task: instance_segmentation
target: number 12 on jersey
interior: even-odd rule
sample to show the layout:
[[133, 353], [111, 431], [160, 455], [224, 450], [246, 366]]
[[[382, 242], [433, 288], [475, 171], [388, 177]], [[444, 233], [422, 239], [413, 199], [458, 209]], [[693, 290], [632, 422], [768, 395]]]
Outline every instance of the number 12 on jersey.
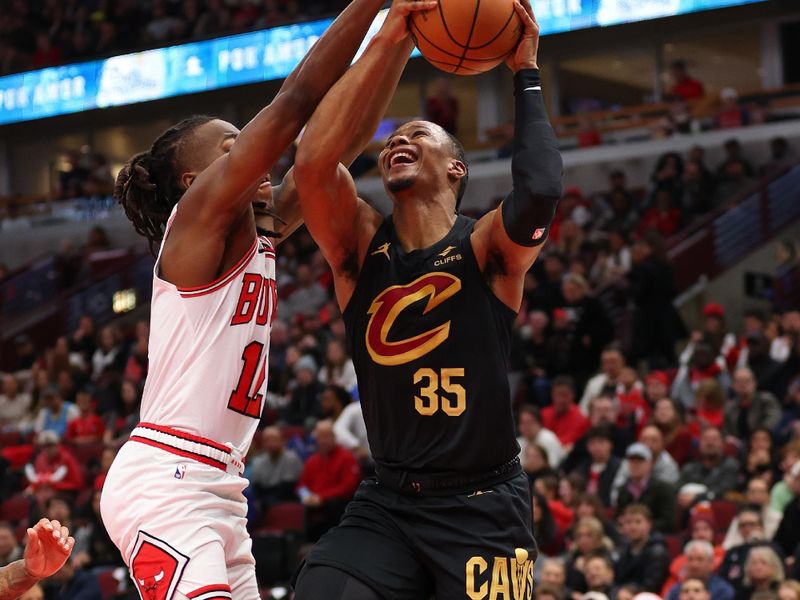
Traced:
[[[264, 344], [254, 341], [245, 347], [241, 357], [244, 362], [236, 388], [231, 393], [228, 404], [229, 409], [249, 417], [259, 419], [261, 414], [263, 394], [259, 392], [263, 385], [266, 374], [266, 359], [262, 359]], [[258, 370], [258, 376], [255, 387], [252, 386]]]
[[[440, 408], [446, 415], [454, 417], [461, 415], [466, 409], [466, 389], [458, 383], [453, 383], [452, 379], [458, 377], [464, 377], [464, 368], [442, 368], [439, 374], [431, 368], [421, 368], [414, 373], [414, 385], [423, 384], [419, 396], [415, 396], [415, 407], [418, 413], [424, 416], [433, 416]], [[455, 397], [441, 396], [441, 391]]]

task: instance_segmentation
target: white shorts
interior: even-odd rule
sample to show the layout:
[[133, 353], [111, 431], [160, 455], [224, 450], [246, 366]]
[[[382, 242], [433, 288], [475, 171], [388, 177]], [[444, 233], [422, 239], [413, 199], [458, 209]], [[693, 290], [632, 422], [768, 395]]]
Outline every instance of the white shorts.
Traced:
[[251, 540], [246, 529], [247, 502], [242, 492], [248, 484], [246, 479], [216, 467], [138, 441], [128, 441], [120, 450], [106, 478], [101, 499], [101, 513], [104, 524], [112, 540], [120, 550], [142, 600], [210, 600], [214, 599], [255, 600], [259, 598]]

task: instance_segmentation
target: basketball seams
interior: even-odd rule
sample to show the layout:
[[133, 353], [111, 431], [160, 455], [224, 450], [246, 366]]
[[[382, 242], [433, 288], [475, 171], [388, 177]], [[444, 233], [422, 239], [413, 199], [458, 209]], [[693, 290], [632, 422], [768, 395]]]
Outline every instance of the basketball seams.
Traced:
[[[467, 54], [470, 50], [469, 45], [471, 41], [474, 34], [476, 25], [478, 20], [478, 16], [480, 11], [481, 0], [476, 0], [475, 9], [471, 26], [467, 41], [464, 47], [464, 51], [455, 70], [458, 71], [462, 66]], [[440, 7], [442, 2], [439, 2]]]
[[484, 44], [477, 46], [472, 46], [468, 49], [473, 50], [479, 50], [485, 48], [493, 43], [505, 32], [509, 25], [513, 20], [516, 12], [512, 9], [512, 11], [509, 17], [504, 26], [500, 29], [496, 35]]
[[[439, 0], [437, 3], [441, 21], [445, 31], [448, 36], [455, 45], [463, 49], [467, 48], [469, 44], [469, 37], [466, 44], [466, 45], [459, 43], [450, 31], [444, 13], [442, 5], [441, 0]], [[480, 0], [478, 0], [479, 4]], [[474, 28], [474, 21], [473, 26]]]
[[[449, 63], [432, 59], [426, 59], [435, 66], [442, 65], [439, 68], [443, 67], [454, 68], [456, 67], [461, 70], [470, 71], [469, 75], [476, 75], [486, 72], [481, 70], [480, 70], [469, 67], [465, 65], [458, 66], [457, 63]], [[455, 73], [455, 70], [451, 72]]]
[[[416, 24], [412, 23], [413, 28], [411, 32], [417, 46], [419, 46], [419, 40], [422, 40], [436, 50], [446, 55], [455, 59], [460, 59], [461, 55], [453, 53], [441, 47], [427, 37], [423, 31], [418, 28]], [[493, 62], [505, 58], [508, 54], [504, 54], [493, 57], [486, 58], [468, 57], [465, 60], [472, 62]], [[473, 50], [477, 48], [469, 48]], [[435, 61], [439, 63], [443, 61]]]
[[[410, 32], [418, 48], [429, 62], [435, 66], [453, 74], [475, 74], [488, 71], [510, 55], [514, 47], [495, 56], [487, 57], [486, 53], [500, 51], [503, 47], [517, 46], [521, 31], [520, 27], [513, 28], [513, 23], [516, 12], [513, 7], [505, 22], [501, 21], [502, 15], [498, 5], [506, 5], [506, 0], [488, 0], [481, 5], [481, 0], [471, 0], [474, 4], [467, 39], [463, 44], [456, 39], [454, 31], [463, 32], [469, 18], [469, 0], [456, 0], [445, 8], [446, 0], [437, 0], [437, 12], [430, 16], [412, 13], [410, 21]], [[496, 33], [487, 39], [484, 35], [489, 23], [496, 23]], [[445, 17], [445, 10], [449, 6], [450, 24]], [[418, 21], [417, 17], [423, 18], [423, 22]], [[473, 40], [477, 44], [472, 46]], [[469, 56], [475, 54], [483, 56]]]

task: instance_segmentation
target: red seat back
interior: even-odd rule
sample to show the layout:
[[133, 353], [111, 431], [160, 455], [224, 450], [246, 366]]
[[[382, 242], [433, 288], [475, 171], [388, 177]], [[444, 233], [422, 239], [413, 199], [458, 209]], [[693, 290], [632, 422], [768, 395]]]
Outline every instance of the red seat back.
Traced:
[[733, 502], [725, 500], [715, 500], [711, 502], [711, 508], [718, 531], [727, 531], [731, 522], [736, 515], [739, 506]]
[[305, 510], [303, 505], [299, 503], [282, 503], [271, 507], [265, 517], [262, 528], [272, 530], [284, 532], [287, 531], [297, 531], [301, 532], [305, 530]]
[[23, 521], [27, 521], [29, 517], [30, 505], [31, 503], [28, 497], [20, 495], [15, 495], [0, 504], [0, 520], [13, 523]]

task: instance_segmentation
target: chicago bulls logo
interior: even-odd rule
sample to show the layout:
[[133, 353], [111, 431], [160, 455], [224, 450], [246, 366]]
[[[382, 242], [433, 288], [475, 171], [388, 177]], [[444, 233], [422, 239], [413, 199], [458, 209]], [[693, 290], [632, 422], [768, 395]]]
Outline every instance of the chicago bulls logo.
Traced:
[[422, 314], [426, 314], [456, 294], [461, 290], [461, 281], [450, 273], [434, 272], [425, 275], [406, 285], [391, 286], [376, 297], [368, 311], [371, 316], [366, 330], [366, 344], [370, 355], [376, 363], [387, 366], [393, 366], [405, 364], [423, 356], [437, 347], [449, 337], [451, 321], [447, 321], [432, 329], [409, 338], [397, 341], [389, 341], [389, 335], [392, 327], [403, 310], [423, 299], [428, 299]]
[[138, 590], [142, 600], [171, 600], [186, 565], [189, 559], [163, 541], [156, 538], [140, 530], [130, 564], [131, 576]]

